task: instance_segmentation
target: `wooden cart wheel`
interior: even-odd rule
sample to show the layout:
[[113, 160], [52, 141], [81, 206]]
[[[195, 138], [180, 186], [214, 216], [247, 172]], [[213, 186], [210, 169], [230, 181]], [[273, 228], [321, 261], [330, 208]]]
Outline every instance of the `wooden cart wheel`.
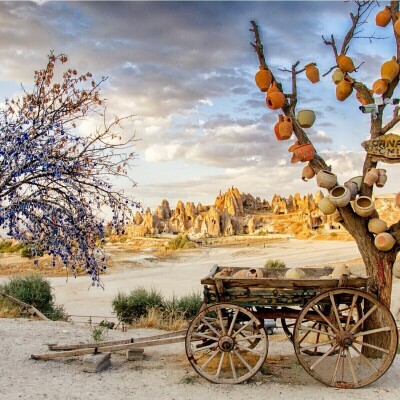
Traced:
[[187, 332], [185, 345], [188, 358], [195, 371], [205, 378], [215, 383], [241, 383], [252, 377], [261, 368], [267, 356], [268, 348], [268, 338], [263, 325], [257, 317], [250, 311], [239, 306], [226, 303], [220, 303], [208, 307], [199, 312], [190, 325]]
[[[306, 304], [297, 319], [293, 336], [296, 355], [300, 363], [309, 374], [326, 385], [341, 388], [356, 388], [365, 386], [375, 381], [385, 373], [392, 363], [396, 355], [398, 340], [397, 328], [393, 317], [388, 308], [371, 295], [360, 290], [347, 288], [338, 288], [321, 293]], [[372, 321], [380, 321], [372, 327]]]

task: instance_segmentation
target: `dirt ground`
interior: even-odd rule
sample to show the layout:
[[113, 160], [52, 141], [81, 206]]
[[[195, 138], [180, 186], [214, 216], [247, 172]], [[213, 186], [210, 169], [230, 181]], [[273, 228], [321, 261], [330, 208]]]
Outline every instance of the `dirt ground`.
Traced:
[[[82, 369], [82, 357], [66, 358], [51, 361], [33, 360], [29, 356], [47, 351], [46, 343], [71, 343], [91, 341], [91, 328], [64, 322], [33, 321], [22, 319], [0, 319], [0, 351], [2, 355], [0, 366], [0, 398], [9, 400], [24, 399], [46, 399], [69, 400], [89, 398], [103, 400], [149, 399], [166, 400], [202, 400], [211, 399], [228, 400], [260, 399], [264, 398], [283, 399], [292, 398], [314, 400], [380, 400], [397, 400], [400, 396], [400, 359], [398, 355], [386, 374], [366, 388], [350, 390], [330, 388], [314, 380], [298, 363], [291, 344], [287, 340], [282, 341], [282, 336], [270, 336], [268, 361], [257, 375], [246, 383], [237, 385], [213, 384], [197, 374], [190, 365], [185, 355], [184, 342], [145, 349], [145, 358], [139, 361], [127, 361], [124, 354], [112, 354], [110, 368], [99, 373], [85, 373]], [[142, 329], [125, 332], [114, 330], [108, 332], [108, 339], [116, 339], [147, 336], [160, 332], [155, 330]]]

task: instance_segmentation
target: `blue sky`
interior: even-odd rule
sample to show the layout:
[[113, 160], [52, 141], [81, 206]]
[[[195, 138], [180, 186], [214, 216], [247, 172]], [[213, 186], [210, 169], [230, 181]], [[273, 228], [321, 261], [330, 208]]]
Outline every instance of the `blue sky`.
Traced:
[[[43, 67], [50, 50], [69, 55], [70, 65], [82, 72], [91, 71], [95, 77], [109, 76], [102, 93], [108, 100], [108, 113], [122, 116], [135, 113], [133, 121], [125, 125], [123, 134], [136, 133], [138, 160], [129, 174], [139, 185], [131, 191], [124, 182], [117, 182], [146, 206], [155, 207], [166, 197], [173, 208], [178, 200], [212, 204], [217, 194], [233, 185], [241, 191], [270, 200], [274, 194], [313, 193], [318, 189], [314, 180], [307, 183], [301, 181], [301, 163], [291, 165], [287, 149], [293, 141], [277, 142], [272, 130], [278, 119], [278, 112], [269, 110], [265, 105], [265, 96], [255, 86], [254, 75], [258, 68], [258, 60], [250, 44], [253, 39], [249, 21], [253, 19], [259, 24], [268, 62], [278, 80], [282, 82], [286, 92], [290, 92], [290, 76], [277, 68], [289, 68], [297, 61], [304, 65], [312, 61], [316, 62], [322, 74], [335, 64], [332, 50], [323, 44], [321, 36], [333, 33], [339, 44], [350, 25], [349, 12], [354, 9], [354, 3], [338, 1], [210, 2], [0, 2], [0, 98], [18, 96], [21, 83], [28, 87], [32, 82], [34, 70]], [[361, 113], [354, 95], [343, 103], [336, 101], [334, 85], [330, 74], [314, 86], [302, 75], [298, 76], [299, 109], [313, 109], [318, 117], [314, 125], [308, 132], [318, 152], [332, 165], [341, 182], [360, 174], [365, 153], [360, 144], [368, 136], [369, 116]], [[371, 14], [364, 33], [390, 38], [371, 42], [360, 39], [353, 41], [349, 53], [357, 64], [366, 61], [354, 77], [370, 86], [380, 76], [380, 65], [397, 52], [390, 27], [378, 29], [374, 22], [378, 7]], [[397, 192], [400, 175], [397, 165], [381, 165], [390, 172], [387, 185], [375, 193]], [[95, 129], [95, 122], [86, 122], [79, 128], [84, 131]]]

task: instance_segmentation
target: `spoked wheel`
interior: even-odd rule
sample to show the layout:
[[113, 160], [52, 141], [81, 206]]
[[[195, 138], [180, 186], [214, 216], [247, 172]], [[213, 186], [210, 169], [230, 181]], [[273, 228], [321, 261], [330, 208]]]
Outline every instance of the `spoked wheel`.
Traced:
[[240, 383], [249, 379], [261, 368], [267, 356], [268, 348], [268, 339], [262, 323], [248, 310], [239, 306], [223, 303], [219, 303], [206, 308], [197, 314], [191, 323], [187, 331], [185, 344], [187, 356], [194, 369], [203, 377], [215, 383]]
[[393, 362], [397, 351], [398, 335], [395, 321], [388, 308], [371, 295], [360, 290], [339, 288], [324, 292], [309, 301], [298, 316], [293, 336], [296, 355], [300, 363], [309, 374], [326, 385], [341, 388], [356, 388], [365, 386], [373, 382], [383, 375]]

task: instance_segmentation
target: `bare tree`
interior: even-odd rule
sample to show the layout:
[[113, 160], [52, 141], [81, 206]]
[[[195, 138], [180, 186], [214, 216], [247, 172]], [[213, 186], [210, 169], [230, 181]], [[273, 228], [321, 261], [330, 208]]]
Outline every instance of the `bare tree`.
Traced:
[[[131, 214], [131, 206], [137, 205], [120, 191], [113, 188], [113, 180], [118, 176], [127, 178], [127, 169], [136, 155], [132, 150], [134, 136], [124, 141], [120, 135], [121, 121], [132, 116], [121, 118], [114, 117], [109, 122], [106, 115], [105, 100], [100, 97], [100, 87], [107, 78], [101, 78], [97, 83], [90, 73], [80, 74], [74, 69], [68, 68], [63, 72], [59, 81], [54, 77], [61, 72], [56, 69], [68, 62], [67, 55], [50, 53], [45, 69], [35, 71], [33, 90], [23, 89], [23, 97], [6, 101], [0, 113], [0, 227], [6, 230], [8, 236], [29, 245], [34, 255], [45, 253], [53, 255], [53, 265], [59, 260], [74, 272], [79, 268], [85, 268], [95, 282], [99, 283], [99, 274], [106, 268], [105, 257], [98, 245], [104, 240], [104, 207], [111, 209], [114, 229], [120, 233]], [[78, 135], [79, 122], [98, 116], [103, 123], [94, 132]], [[132, 187], [134, 182], [129, 177]]]
[[[378, 297], [386, 305], [390, 307], [392, 286], [393, 265], [400, 248], [400, 221], [394, 224], [386, 229], [396, 240], [395, 245], [388, 251], [379, 251], [374, 242], [376, 236], [368, 230], [368, 222], [371, 217], [379, 217], [376, 212], [369, 217], [363, 217], [357, 214], [350, 204], [338, 208], [343, 225], [354, 238], [356, 242], [366, 267], [367, 274], [371, 277], [369, 281], [368, 291]], [[387, 91], [381, 96], [382, 104], [376, 106], [369, 87], [363, 82], [359, 81], [353, 76], [349, 80], [356, 93], [364, 98], [365, 103], [374, 105], [374, 109], [371, 114], [370, 125], [370, 138], [373, 140], [381, 138], [400, 121], [399, 108], [396, 107], [392, 118], [387, 124], [383, 125], [383, 114], [399, 82], [398, 74], [392, 81], [387, 84]], [[350, 14], [351, 25], [339, 47], [337, 39], [332, 34], [329, 39], [322, 37], [325, 44], [331, 48], [334, 62], [333, 66], [326, 74], [338, 67], [336, 60], [340, 54], [346, 55], [354, 39], [363, 37], [363, 26], [366, 22], [371, 12], [378, 3], [367, 1], [355, 1], [356, 11]], [[291, 93], [285, 95], [285, 101], [281, 109], [284, 114], [293, 120], [293, 130], [300, 144], [312, 143], [306, 132], [300, 125], [296, 116], [296, 108], [298, 96], [296, 81], [297, 75], [304, 72], [304, 68], [298, 68], [299, 60], [288, 69], [281, 70], [291, 73]], [[250, 30], [254, 33], [255, 43], [251, 43], [258, 57], [260, 65], [265, 69], [269, 69], [264, 56], [264, 52], [257, 24], [251, 20], [252, 27]], [[393, 26], [393, 31], [396, 41], [396, 60], [400, 59], [400, 37], [395, 33], [394, 25], [398, 18], [399, 5], [397, 1], [390, 1], [390, 8], [390, 21]], [[331, 170], [322, 157], [315, 153], [314, 158], [310, 161], [310, 165], [316, 173], [322, 170]], [[367, 152], [361, 172], [364, 178], [369, 169], [377, 166], [378, 159]], [[358, 195], [372, 197], [373, 187], [362, 182]], [[380, 37], [370, 36], [369, 40], [380, 39]], [[281, 83], [277, 83], [277, 87], [283, 92]], [[276, 82], [276, 78], [272, 73], [272, 80]], [[349, 72], [344, 72], [344, 76], [349, 76]]]

